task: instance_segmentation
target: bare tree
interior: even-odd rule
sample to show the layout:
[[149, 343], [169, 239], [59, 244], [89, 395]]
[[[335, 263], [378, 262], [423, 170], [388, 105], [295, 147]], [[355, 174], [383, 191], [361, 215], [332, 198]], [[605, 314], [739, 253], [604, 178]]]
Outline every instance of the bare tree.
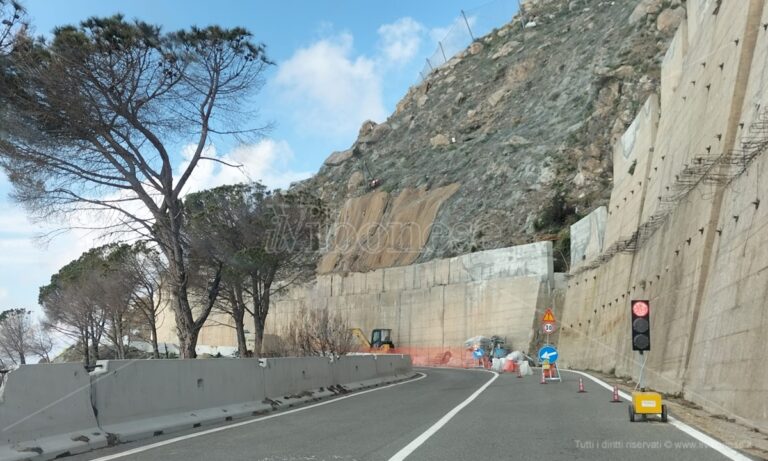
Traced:
[[[198, 335], [213, 305], [193, 310], [188, 296], [189, 266], [181, 199], [192, 173], [201, 161], [216, 159], [205, 155], [215, 136], [254, 137], [265, 129], [241, 127], [242, 120], [253, 120], [250, 95], [262, 85], [262, 73], [269, 64], [263, 44], [253, 43], [251, 34], [243, 28], [224, 29], [214, 26], [163, 34], [159, 27], [139, 21], [129, 22], [119, 15], [107, 18], [90, 18], [79, 25], [55, 28], [51, 42], [18, 37], [0, 82], [11, 90], [7, 100], [12, 109], [1, 122], [7, 128], [0, 136], [0, 162], [14, 185], [14, 197], [40, 218], [101, 210], [117, 217], [112, 223], [93, 226], [110, 235], [139, 234], [156, 242], [167, 261], [168, 283], [183, 357], [194, 357]], [[176, 178], [170, 147], [192, 140], [192, 151], [185, 169]]]
[[[103, 337], [107, 335], [116, 348], [120, 347], [122, 337], [119, 332], [127, 330], [123, 324], [126, 306], [127, 289], [125, 284], [114, 282], [121, 277], [115, 269], [115, 254], [122, 247], [117, 245], [108, 245], [92, 249], [84, 253], [77, 259], [67, 264], [52, 276], [49, 284], [40, 288], [39, 303], [43, 307], [46, 318], [45, 326], [73, 339], [80, 346], [84, 361], [87, 365], [100, 358], [100, 347]], [[115, 322], [121, 323], [116, 327]]]
[[39, 324], [34, 327], [31, 346], [31, 350], [35, 355], [39, 357], [40, 361], [39, 363], [51, 363], [52, 361], [51, 354], [56, 345], [54, 338], [45, 330], [41, 324]]
[[290, 352], [295, 355], [312, 356], [337, 356], [345, 354], [355, 349], [355, 341], [348, 322], [340, 312], [332, 312], [327, 308], [313, 309], [302, 308], [294, 317], [282, 335]]
[[166, 265], [161, 255], [145, 242], [138, 242], [127, 248], [123, 263], [123, 277], [130, 281], [131, 287], [131, 303], [134, 310], [141, 318], [136, 325], [139, 331], [139, 336], [149, 341], [152, 346], [154, 359], [160, 358], [157, 335], [158, 319], [165, 307], [164, 296], [165, 289], [164, 282]]
[[27, 363], [27, 358], [32, 351], [34, 339], [34, 331], [31, 316], [29, 311], [22, 309], [13, 309], [0, 312], [0, 354], [12, 363], [16, 365], [23, 365]]

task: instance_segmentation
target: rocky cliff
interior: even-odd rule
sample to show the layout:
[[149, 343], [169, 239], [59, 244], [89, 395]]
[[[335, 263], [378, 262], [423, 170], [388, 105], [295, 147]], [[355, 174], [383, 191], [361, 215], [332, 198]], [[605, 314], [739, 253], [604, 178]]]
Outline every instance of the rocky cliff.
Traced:
[[[555, 240], [556, 267], [563, 270], [569, 253], [567, 226], [609, 198], [612, 174], [612, 147], [647, 98], [659, 86], [660, 62], [671, 36], [685, 13], [680, 1], [658, 0], [529, 0], [511, 22], [477, 41], [408, 91], [391, 116], [383, 123], [364, 122], [357, 139], [348, 150], [331, 154], [315, 176], [295, 187], [312, 189], [327, 201], [338, 220], [328, 236], [328, 250], [319, 267], [320, 272], [368, 270], [547, 239]], [[417, 229], [403, 230], [405, 222], [415, 223]], [[369, 183], [375, 178], [379, 183], [375, 190]]]

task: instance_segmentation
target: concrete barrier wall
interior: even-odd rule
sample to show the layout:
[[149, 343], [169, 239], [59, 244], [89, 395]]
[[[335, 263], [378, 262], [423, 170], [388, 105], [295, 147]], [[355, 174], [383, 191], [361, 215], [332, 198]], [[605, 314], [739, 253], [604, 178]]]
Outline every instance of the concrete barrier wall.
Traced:
[[257, 414], [309, 402], [350, 390], [404, 379], [412, 374], [411, 360], [407, 355], [342, 357], [337, 360], [321, 357], [266, 359], [233, 359], [101, 361], [102, 368], [89, 375], [80, 364], [28, 365], [11, 372], [0, 391], [0, 460], [51, 459], [66, 453], [75, 454], [118, 441], [125, 442]]
[[[368, 356], [344, 356], [333, 362], [332, 369], [335, 382], [356, 383], [369, 381], [379, 377], [378, 366], [379, 357], [374, 356], [376, 360], [371, 361]], [[385, 365], [386, 359], [381, 358], [383, 364]], [[396, 374], [394, 368], [390, 376]]]
[[[122, 442], [152, 436], [155, 432], [177, 430], [215, 421], [222, 421], [229, 417], [243, 416], [268, 407], [262, 402], [265, 398], [265, 371], [255, 360], [213, 359], [204, 360], [171, 360], [141, 361], [119, 360], [102, 362], [104, 369], [93, 376], [92, 397], [99, 422], [106, 432], [116, 434]], [[287, 388], [300, 385], [289, 380], [282, 377]]]
[[98, 426], [90, 401], [90, 378], [81, 364], [53, 364], [49, 365], [24, 365], [8, 374], [5, 382], [0, 391], [0, 460], [20, 460], [40, 456], [50, 459], [68, 452], [72, 454], [106, 445], [106, 436]]
[[[630, 350], [629, 299], [651, 300], [652, 347], [645, 370], [648, 386], [661, 391], [680, 394], [707, 409], [768, 430], [768, 373], [761, 363], [768, 351], [763, 332], [768, 328], [765, 307], [768, 282], [768, 233], [768, 210], [764, 205], [768, 192], [764, 179], [768, 173], [768, 71], [768, 0], [717, 2], [710, 0], [688, 0], [688, 23], [682, 27], [662, 67], [661, 109], [657, 129], [630, 127], [636, 142], [650, 147], [641, 211], [630, 205], [626, 181], [616, 178], [606, 228], [606, 243], [635, 229], [643, 235], [636, 247], [612, 256], [604, 254], [599, 268], [571, 272], [559, 345], [563, 364], [638, 377], [637, 355]], [[638, 226], [628, 225], [639, 216]]]
[[[334, 384], [342, 384], [343, 382], [334, 382], [330, 359], [323, 357], [305, 357], [299, 358], [266, 359], [261, 362], [264, 364], [266, 397], [279, 398], [294, 395], [312, 389], [326, 388]], [[367, 360], [374, 366], [373, 361]]]

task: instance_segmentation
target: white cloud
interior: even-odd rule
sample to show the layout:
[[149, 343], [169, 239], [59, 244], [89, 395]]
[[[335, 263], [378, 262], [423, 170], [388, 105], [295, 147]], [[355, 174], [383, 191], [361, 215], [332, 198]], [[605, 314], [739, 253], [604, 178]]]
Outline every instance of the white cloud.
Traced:
[[280, 65], [274, 81], [282, 98], [287, 104], [300, 128], [318, 134], [329, 134], [335, 136], [350, 136], [355, 134], [363, 120], [370, 119], [380, 121], [386, 117], [382, 93], [381, 74], [377, 68], [375, 60], [364, 56], [353, 57], [353, 37], [349, 34], [343, 33], [331, 38], [325, 38], [295, 52], [292, 57]]
[[[228, 184], [233, 184], [250, 181], [258, 181], [264, 184], [269, 188], [286, 188], [293, 182], [309, 177], [313, 173], [295, 171], [289, 168], [294, 155], [290, 145], [284, 140], [264, 139], [254, 144], [246, 144], [238, 146], [225, 155], [219, 155], [214, 145], [207, 147], [204, 156], [213, 158], [221, 161], [204, 160], [200, 161], [184, 189], [184, 193], [188, 193]], [[179, 167], [179, 174], [187, 167], [195, 149], [195, 145], [188, 145], [182, 151], [183, 161]]]
[[402, 65], [410, 61], [416, 56], [420, 49], [423, 35], [427, 29], [422, 24], [409, 17], [403, 17], [392, 23], [380, 26], [378, 30], [379, 38], [379, 46], [386, 64], [396, 65], [397, 66]]

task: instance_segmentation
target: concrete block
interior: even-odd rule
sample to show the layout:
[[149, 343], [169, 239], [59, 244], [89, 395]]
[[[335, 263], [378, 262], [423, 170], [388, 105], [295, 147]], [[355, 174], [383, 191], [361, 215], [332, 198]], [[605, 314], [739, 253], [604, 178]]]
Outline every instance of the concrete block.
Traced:
[[376, 356], [370, 355], [365, 355], [361, 356], [342, 356], [332, 362], [331, 367], [333, 384], [341, 384], [346, 387], [354, 384], [368, 382], [379, 377], [377, 370], [376, 360]]
[[278, 399], [297, 394], [313, 389], [326, 388], [334, 384], [329, 358], [321, 357], [301, 357], [297, 358], [262, 359], [264, 375], [264, 387], [267, 398]]
[[584, 218], [570, 226], [571, 250], [571, 267], [572, 269], [589, 262], [600, 255], [603, 250], [603, 246], [607, 216], [607, 211], [606, 207], [602, 206], [596, 209]]
[[661, 111], [666, 112], [671, 106], [672, 99], [675, 95], [680, 84], [683, 71], [683, 63], [688, 47], [688, 24], [687, 20], [683, 20], [669, 46], [662, 62], [660, 91], [661, 95]]
[[385, 355], [381, 354], [375, 356], [376, 373], [378, 378], [383, 378], [395, 376], [406, 376], [412, 374], [412, 363], [410, 357], [403, 355]]
[[429, 286], [440, 285], [447, 285], [450, 281], [450, 259], [442, 259], [440, 260], [435, 260], [433, 263], [433, 285], [426, 285], [421, 288], [428, 288]]
[[81, 364], [70, 363], [66, 364], [24, 365], [8, 374], [5, 383], [0, 390], [0, 460], [52, 459], [63, 453], [75, 454], [107, 445], [106, 435], [98, 426], [90, 400], [90, 380], [88, 374]]
[[365, 274], [365, 292], [370, 294], [374, 294], [378, 293], [382, 291], [384, 286], [384, 270], [378, 269]]
[[191, 428], [197, 425], [224, 421], [229, 418], [246, 416], [269, 408], [264, 402], [265, 394], [265, 369], [261, 368], [256, 360], [218, 359], [189, 360], [103, 361], [104, 368], [92, 377], [92, 394], [93, 404], [97, 411], [99, 424], [107, 432], [115, 435], [123, 442], [149, 437], [159, 432], [170, 432]]

